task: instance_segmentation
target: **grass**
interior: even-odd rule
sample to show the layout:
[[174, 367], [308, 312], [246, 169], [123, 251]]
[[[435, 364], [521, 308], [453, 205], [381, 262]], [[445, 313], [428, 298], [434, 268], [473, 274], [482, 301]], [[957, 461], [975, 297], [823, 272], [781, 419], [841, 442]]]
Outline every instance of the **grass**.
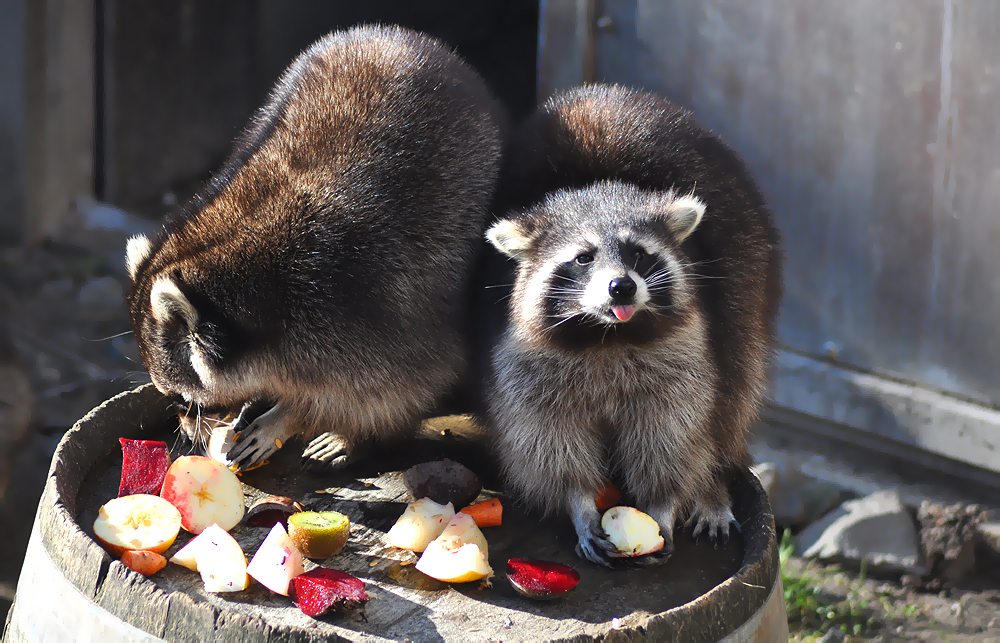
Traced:
[[[826, 591], [818, 584], [819, 576], [825, 572], [807, 568], [797, 572], [790, 571], [788, 562], [794, 551], [790, 531], [785, 530], [779, 548], [787, 614], [790, 630], [808, 634], [821, 635], [833, 629], [838, 629], [844, 633], [856, 636], [867, 634], [875, 628], [874, 610], [867, 600], [854, 588], [842, 597]], [[860, 581], [864, 579], [865, 571], [862, 567]]]

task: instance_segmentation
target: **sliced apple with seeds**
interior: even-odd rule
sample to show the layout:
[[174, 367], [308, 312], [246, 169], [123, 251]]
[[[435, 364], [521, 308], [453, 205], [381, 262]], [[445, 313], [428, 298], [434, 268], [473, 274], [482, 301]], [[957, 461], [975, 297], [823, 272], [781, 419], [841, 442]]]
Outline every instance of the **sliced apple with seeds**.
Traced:
[[203, 530], [198, 544], [195, 549], [195, 557], [198, 570], [201, 575], [206, 591], [214, 593], [235, 592], [245, 590], [249, 585], [246, 558], [240, 546], [229, 533], [216, 524], [212, 524]]
[[659, 525], [652, 517], [634, 508], [625, 506], [617, 506], [607, 510], [602, 518], [601, 525], [611, 542], [615, 545], [619, 552], [619, 557], [635, 557], [660, 551], [664, 545], [664, 539], [660, 534]]
[[167, 444], [161, 441], [141, 440], [135, 440], [120, 438], [123, 458], [123, 464], [118, 497], [136, 494], [144, 494], [159, 495], [166, 472], [170, 465], [171, 461]]
[[451, 502], [444, 505], [439, 504], [428, 498], [423, 498], [408, 505], [401, 516], [387, 534], [387, 541], [393, 546], [417, 552], [422, 552], [432, 540], [438, 537], [456, 513]]
[[135, 494], [111, 500], [100, 508], [94, 526], [95, 537], [110, 551], [119, 558], [126, 550], [146, 550], [161, 553], [167, 550], [173, 543], [181, 526], [182, 519], [179, 511], [170, 503], [157, 496], [148, 494]]
[[245, 510], [242, 484], [234, 473], [223, 464], [203, 456], [182, 456], [173, 462], [167, 471], [160, 495], [176, 507], [181, 515], [183, 528], [192, 533], [199, 534], [210, 525], [217, 524], [224, 530], [230, 530], [240, 522]]
[[435, 579], [446, 582], [467, 582], [492, 578], [493, 571], [488, 562], [488, 550], [485, 538], [471, 516], [461, 513], [454, 516], [440, 536], [429, 543], [415, 566], [417, 570]]
[[305, 571], [303, 557], [287, 534], [280, 522], [275, 524], [252, 558], [246, 570], [250, 576], [275, 593], [288, 596], [290, 583], [292, 579]]

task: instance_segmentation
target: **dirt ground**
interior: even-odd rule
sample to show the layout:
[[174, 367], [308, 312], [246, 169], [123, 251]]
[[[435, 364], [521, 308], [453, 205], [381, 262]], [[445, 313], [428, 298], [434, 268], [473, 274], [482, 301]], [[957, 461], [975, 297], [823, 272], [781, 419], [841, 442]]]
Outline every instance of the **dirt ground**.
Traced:
[[[121, 297], [129, 282], [123, 268], [123, 247], [129, 230], [93, 232], [88, 230], [33, 250], [0, 250], [0, 310], [6, 311], [5, 325], [16, 354], [14, 363], [26, 374], [34, 393], [29, 403], [33, 417], [29, 432], [8, 445], [1, 441], [11, 438], [0, 425], [0, 455], [8, 447], [12, 455], [0, 468], [8, 470], [10, 482], [0, 498], [0, 623], [10, 606], [28, 537], [51, 456], [62, 433], [94, 406], [113, 395], [145, 381]], [[794, 557], [787, 562], [787, 572], [795, 577], [808, 576], [810, 591], [847, 612], [847, 635], [840, 636], [839, 623], [832, 634], [792, 623], [794, 641], [1000, 641], [1000, 592], [995, 589], [918, 591], [903, 584], [859, 577], [858, 573], [815, 565]], [[851, 634], [858, 623], [858, 635]]]

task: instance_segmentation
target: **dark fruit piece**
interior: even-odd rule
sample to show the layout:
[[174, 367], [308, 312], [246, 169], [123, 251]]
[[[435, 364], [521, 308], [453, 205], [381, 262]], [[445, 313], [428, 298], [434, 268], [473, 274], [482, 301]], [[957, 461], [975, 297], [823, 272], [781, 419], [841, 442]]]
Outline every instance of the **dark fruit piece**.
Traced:
[[580, 577], [576, 570], [566, 565], [550, 561], [532, 560], [526, 560], [517, 558], [507, 560], [506, 569], [507, 578], [518, 593], [530, 598], [542, 600], [549, 600], [563, 596], [575, 587], [579, 583]]
[[288, 497], [276, 496], [269, 496], [256, 501], [247, 512], [247, 526], [271, 528], [279, 522], [287, 529], [288, 517], [292, 514], [304, 511], [304, 507], [299, 503]]
[[338, 553], [345, 545], [349, 537], [350, 521], [347, 516], [334, 511], [320, 512], [309, 512], [293, 513], [288, 519], [288, 534], [294, 544], [305, 557], [315, 559], [325, 559]]
[[444, 458], [444, 460], [419, 464], [408, 469], [404, 475], [404, 484], [415, 499], [428, 498], [440, 504], [452, 503], [457, 508], [463, 507], [476, 499], [483, 487], [477, 475], [459, 463]]
[[365, 582], [341, 571], [318, 567], [292, 579], [290, 596], [303, 613], [313, 617], [321, 615], [331, 609], [352, 608], [362, 605], [371, 598], [365, 591]]
[[167, 443], [160, 441], [120, 439], [123, 456], [123, 465], [118, 497], [136, 494], [145, 494], [158, 495], [163, 484], [166, 473], [171, 463]]

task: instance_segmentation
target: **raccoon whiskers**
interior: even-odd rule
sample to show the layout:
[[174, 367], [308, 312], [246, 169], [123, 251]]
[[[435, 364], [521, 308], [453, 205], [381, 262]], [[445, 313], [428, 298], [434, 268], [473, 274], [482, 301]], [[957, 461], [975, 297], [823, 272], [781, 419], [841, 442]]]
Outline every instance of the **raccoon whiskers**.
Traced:
[[578, 315], [572, 314], [566, 317], [546, 328], [545, 329], [546, 332], [550, 331], [562, 324], [572, 319]]

